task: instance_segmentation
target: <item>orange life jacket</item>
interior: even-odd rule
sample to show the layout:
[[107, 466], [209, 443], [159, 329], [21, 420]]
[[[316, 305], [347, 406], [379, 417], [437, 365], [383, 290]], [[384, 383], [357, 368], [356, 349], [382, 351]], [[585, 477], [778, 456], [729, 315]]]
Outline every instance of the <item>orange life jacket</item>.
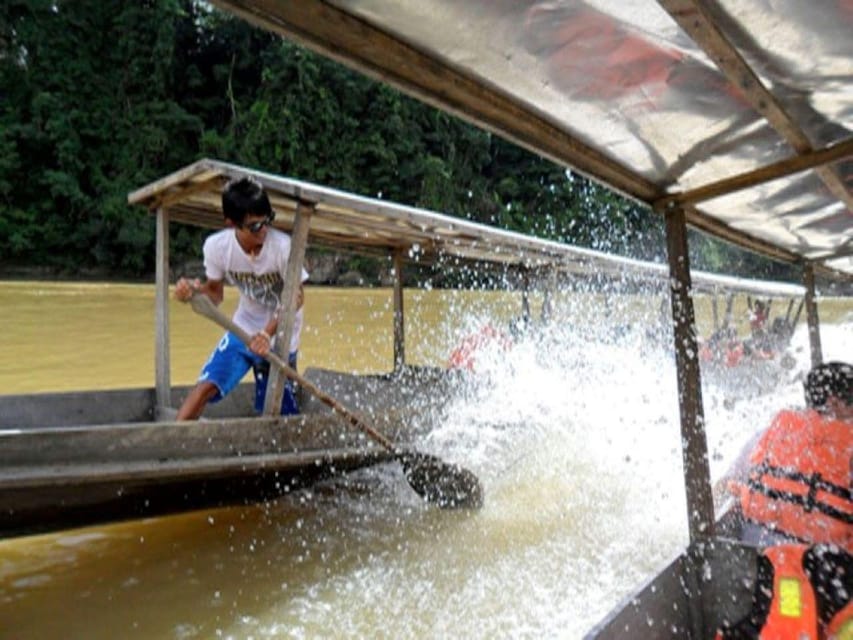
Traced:
[[730, 343], [725, 355], [725, 365], [730, 368], [738, 366], [744, 355], [744, 346], [742, 342], [739, 341], [734, 343]]
[[497, 345], [503, 350], [509, 350], [513, 344], [509, 337], [489, 324], [482, 327], [477, 333], [466, 336], [450, 355], [447, 367], [451, 369], [464, 369], [474, 371], [478, 351]]
[[750, 457], [750, 468], [747, 483], [735, 483], [744, 517], [806, 542], [835, 544], [853, 554], [853, 501], [850, 488], [850, 467], [853, 454], [853, 425], [848, 422], [828, 419], [812, 409], [803, 412], [781, 411], [758, 442]]
[[816, 596], [804, 567], [803, 559], [808, 547], [800, 544], [784, 544], [766, 548], [763, 553], [764, 558], [759, 558], [758, 574], [753, 597], [753, 608], [749, 615], [730, 629], [717, 631], [715, 640], [726, 640], [730, 638], [765, 640], [819, 640], [818, 606]]
[[764, 554], [773, 564], [774, 571], [771, 606], [760, 635], [761, 640], [790, 639], [805, 640], [810, 639], [817, 640], [818, 636], [817, 605], [815, 595], [803, 566], [803, 555], [807, 547], [796, 544], [774, 546], [764, 550]]

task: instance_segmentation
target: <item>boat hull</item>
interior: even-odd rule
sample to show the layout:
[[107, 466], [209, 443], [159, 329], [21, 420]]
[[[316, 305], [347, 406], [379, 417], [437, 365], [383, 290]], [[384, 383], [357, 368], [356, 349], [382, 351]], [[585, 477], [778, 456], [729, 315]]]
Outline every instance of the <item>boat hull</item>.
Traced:
[[650, 640], [681, 640], [685, 638], [713, 638], [716, 631], [726, 623], [733, 623], [748, 615], [752, 606], [752, 594], [757, 576], [756, 560], [758, 551], [755, 547], [729, 539], [717, 538], [693, 544], [671, 562], [651, 580], [625, 599], [584, 637], [588, 640], [609, 640], [619, 638], [642, 638]]
[[[251, 387], [242, 387], [198, 421], [155, 420], [156, 411], [153, 389], [141, 389], [0, 397], [0, 538], [113, 521], [267, 500], [337, 474], [391, 460], [392, 454], [315, 400], [302, 398], [303, 414], [285, 417], [244, 417], [251, 412]], [[413, 398], [435, 398], [436, 388], [448, 383], [444, 375], [436, 372], [403, 376], [357, 376], [310, 369], [305, 376], [362, 412], [374, 427], [397, 443], [410, 442], [431, 426], [422, 407], [405, 403]], [[175, 403], [187, 389], [174, 390]]]

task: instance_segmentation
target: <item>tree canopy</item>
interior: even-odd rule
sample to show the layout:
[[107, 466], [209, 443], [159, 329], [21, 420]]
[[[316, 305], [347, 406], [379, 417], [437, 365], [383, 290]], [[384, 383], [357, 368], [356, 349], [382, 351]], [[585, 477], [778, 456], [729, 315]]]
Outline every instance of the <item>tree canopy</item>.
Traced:
[[[662, 259], [662, 222], [642, 207], [578, 175], [285, 40], [259, 30], [198, 0], [0, 0], [0, 243], [4, 247], [0, 266], [40, 267], [56, 274], [98, 273], [124, 278], [149, 277], [154, 263], [154, 223], [150, 214], [126, 204], [126, 193], [204, 156], [434, 210], [542, 237], [648, 259]], [[779, 276], [786, 268], [710, 239], [694, 236], [692, 250], [694, 266], [711, 270]], [[202, 230], [173, 226], [171, 253], [176, 262], [198, 257]]]

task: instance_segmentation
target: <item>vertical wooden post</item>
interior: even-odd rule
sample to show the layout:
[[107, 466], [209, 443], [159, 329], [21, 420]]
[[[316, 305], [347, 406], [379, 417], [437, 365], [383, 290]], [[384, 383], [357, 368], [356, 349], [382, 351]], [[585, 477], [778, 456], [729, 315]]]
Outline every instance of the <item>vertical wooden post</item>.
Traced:
[[793, 307], [795, 303], [795, 299], [791, 298], [788, 302], [788, 304], [785, 316], [785, 321], [790, 325], [792, 319], [792, 315]]
[[726, 299], [726, 307], [723, 325], [724, 329], [730, 327], [732, 322], [733, 308], [734, 298], [734, 294], [729, 294]]
[[156, 213], [155, 301], [155, 416], [158, 420], [160, 416], [169, 413], [162, 410], [169, 408], [171, 404], [170, 365], [169, 312], [169, 214], [167, 210], [159, 207]]
[[527, 327], [529, 325], [531, 317], [530, 308], [530, 270], [526, 267], [521, 267], [522, 284], [521, 315], [523, 326]]
[[796, 326], [799, 322], [799, 319], [802, 313], [804, 307], [805, 301], [805, 297], [800, 300], [796, 312], [791, 323], [791, 331], [793, 331]]
[[[275, 352], [287, 362], [288, 359], [296, 309], [294, 305], [295, 295], [302, 281], [303, 265], [311, 217], [313, 213], [313, 206], [300, 203], [297, 207], [291, 238], [291, 247], [281, 295], [281, 307], [279, 311]], [[286, 382], [286, 377], [276, 367], [271, 367], [269, 375], [264, 403], [263, 415], [279, 415]]]
[[557, 286], [557, 275], [556, 270], [553, 266], [548, 268], [546, 279], [546, 285], [543, 297], [543, 301], [540, 314], [540, 319], [543, 325], [547, 325], [550, 321], [553, 315], [553, 297], [555, 294]]
[[816, 301], [815, 282], [813, 265], [807, 262], [804, 266], [803, 271], [803, 280], [806, 291], [804, 300], [807, 315], [811, 360], [812, 367], [819, 365], [823, 362], [821, 340], [820, 336], [818, 310]]
[[393, 289], [393, 320], [394, 342], [394, 358], [393, 369], [396, 374], [402, 372], [405, 366], [405, 326], [403, 284], [403, 249], [399, 248], [394, 251], [392, 258], [394, 274]]
[[694, 308], [691, 296], [691, 282], [687, 241], [687, 229], [683, 210], [677, 209], [666, 213], [666, 237], [670, 278], [670, 287], [679, 398], [683, 459], [689, 530], [691, 543], [714, 535], [714, 513], [704, 421]]
[[[689, 535], [692, 545], [713, 536], [715, 527], [713, 502], [703, 410], [694, 307], [691, 295], [691, 281], [688, 251], [686, 219], [683, 209], [677, 208], [665, 214], [670, 289], [680, 413], [682, 449]], [[689, 600], [689, 622], [691, 637], [700, 638], [704, 623], [702, 588], [702, 566], [701, 553], [690, 557], [684, 579], [691, 596]]]
[[715, 291], [711, 300], [713, 320], [713, 325], [715, 333], [720, 327], [719, 323], [718, 304], [717, 295]]

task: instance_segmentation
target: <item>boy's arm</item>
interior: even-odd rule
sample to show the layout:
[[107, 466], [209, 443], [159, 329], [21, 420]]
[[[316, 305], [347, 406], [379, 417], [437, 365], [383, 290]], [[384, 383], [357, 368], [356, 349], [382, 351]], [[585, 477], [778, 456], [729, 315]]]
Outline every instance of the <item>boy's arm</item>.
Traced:
[[222, 280], [205, 280], [203, 283], [198, 279], [191, 280], [186, 278], [180, 278], [177, 282], [175, 288], [175, 297], [180, 301], [185, 302], [189, 300], [195, 291], [206, 294], [214, 304], [219, 305], [222, 301], [224, 297], [224, 284]]

